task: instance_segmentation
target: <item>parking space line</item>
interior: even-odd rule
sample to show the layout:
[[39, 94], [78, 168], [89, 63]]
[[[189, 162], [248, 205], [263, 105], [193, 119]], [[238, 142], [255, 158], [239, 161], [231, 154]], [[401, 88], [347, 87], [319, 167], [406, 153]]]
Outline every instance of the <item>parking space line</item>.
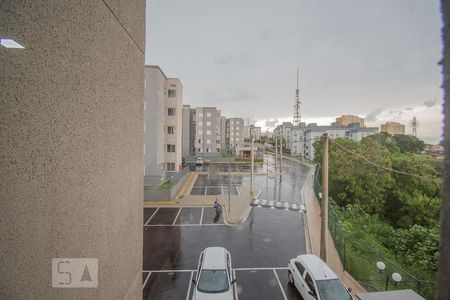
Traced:
[[190, 276], [188, 289], [186, 297], [186, 300], [189, 300], [189, 297], [192, 283], [193, 271], [192, 271]]
[[148, 224], [158, 211], [159, 210], [159, 206], [144, 225], [145, 226]]
[[221, 185], [222, 194], [220, 195], [224, 195], [223, 185], [222, 187]]
[[145, 284], [146, 285], [149, 278], [152, 272], [148, 272], [148, 274], [143, 284], [143, 290], [145, 288]]
[[[234, 298], [237, 300], [238, 300], [237, 285], [236, 281], [234, 284]], [[236, 279], [236, 276], [234, 268], [233, 271], [233, 279]]]
[[249, 271], [256, 270], [254, 271], [263, 270], [286, 270], [289, 268], [287, 267], [263, 267], [259, 268], [257, 267], [255, 268], [233, 268], [233, 270], [238, 271]]
[[236, 188], [238, 195], [239, 197], [241, 195], [240, 192], [238, 185]]
[[157, 224], [143, 225], [146, 227], [187, 227], [204, 226], [224, 226], [227, 224], [221, 223], [208, 223], [206, 224]]
[[287, 300], [287, 298], [282, 286], [278, 276], [274, 268], [273, 270], [274, 274], [278, 283], [282, 293], [285, 300]]
[[158, 273], [169, 273], [186, 272], [193, 272], [197, 270], [188, 269], [184, 269], [186, 270], [143, 270], [143, 272]]
[[182, 208], [181, 206], [176, 216], [172, 225], [175, 225], [176, 222], [178, 217], [179, 217], [180, 213], [182, 209]]
[[204, 195], [207, 195], [208, 186], [206, 186], [205, 190]]
[[200, 222], [199, 224], [202, 225], [203, 216], [204, 212], [204, 207], [202, 207], [201, 215]]

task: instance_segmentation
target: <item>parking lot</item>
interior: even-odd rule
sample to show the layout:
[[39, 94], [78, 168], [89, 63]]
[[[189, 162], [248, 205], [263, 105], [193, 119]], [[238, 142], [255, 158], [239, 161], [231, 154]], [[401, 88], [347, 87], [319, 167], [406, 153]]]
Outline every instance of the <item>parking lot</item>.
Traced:
[[240, 191], [239, 188], [242, 184], [243, 180], [243, 176], [231, 175], [223, 175], [215, 174], [217, 175], [203, 174], [199, 174], [193, 187], [191, 191], [191, 195], [218, 195], [218, 196], [231, 194], [232, 195], [240, 195]]
[[[286, 300], [297, 299], [302, 299], [297, 290], [288, 283], [287, 268], [234, 268], [233, 273], [237, 281], [234, 288], [235, 299], [245, 300], [256, 299]], [[143, 299], [191, 299], [195, 288], [191, 280], [196, 277], [196, 270], [159, 270], [155, 271], [145, 270], [143, 273]]]
[[144, 208], [144, 228], [155, 226], [201, 226], [224, 225], [223, 217], [222, 214], [217, 215], [212, 207], [162, 207]]
[[235, 287], [235, 299], [301, 299], [299, 293], [288, 284], [287, 273], [287, 264], [290, 258], [305, 253], [303, 223], [303, 215], [297, 211], [259, 207], [253, 207], [246, 223], [239, 226], [226, 226], [221, 217], [217, 217], [212, 207], [152, 207], [144, 209], [144, 236], [143, 291], [144, 299], [191, 299], [194, 287], [191, 283], [195, 277], [199, 254], [204, 248], [212, 246], [222, 246], [229, 250], [232, 256], [233, 272], [237, 281]]

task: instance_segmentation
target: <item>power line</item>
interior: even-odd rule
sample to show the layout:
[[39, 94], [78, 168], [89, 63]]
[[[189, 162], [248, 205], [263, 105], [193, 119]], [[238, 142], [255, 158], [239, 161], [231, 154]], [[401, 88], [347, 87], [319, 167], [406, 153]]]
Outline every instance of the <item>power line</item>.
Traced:
[[399, 174], [418, 178], [432, 180], [438, 180], [434, 178], [429, 176], [424, 176], [393, 169], [391, 168], [380, 165], [368, 159], [362, 155], [346, 148], [337, 142], [331, 139], [330, 140], [331, 142], [335, 144], [339, 147], [346, 152], [355, 156], [357, 156], [362, 159], [369, 164], [376, 167], [384, 170], [387, 171]]

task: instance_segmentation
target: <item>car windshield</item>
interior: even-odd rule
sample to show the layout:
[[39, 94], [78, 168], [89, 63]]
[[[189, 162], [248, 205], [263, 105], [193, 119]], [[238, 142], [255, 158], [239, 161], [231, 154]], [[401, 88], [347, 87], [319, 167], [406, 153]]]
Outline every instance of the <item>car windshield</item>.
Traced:
[[219, 270], [204, 270], [202, 271], [198, 282], [197, 289], [202, 292], [207, 293], [218, 293], [227, 291], [229, 289], [227, 275], [226, 270], [223, 269]]
[[347, 290], [343, 285], [340, 280], [336, 279], [332, 279], [334, 280], [324, 280], [316, 281], [316, 283], [320, 296], [321, 299], [326, 300], [347, 300], [352, 299]]

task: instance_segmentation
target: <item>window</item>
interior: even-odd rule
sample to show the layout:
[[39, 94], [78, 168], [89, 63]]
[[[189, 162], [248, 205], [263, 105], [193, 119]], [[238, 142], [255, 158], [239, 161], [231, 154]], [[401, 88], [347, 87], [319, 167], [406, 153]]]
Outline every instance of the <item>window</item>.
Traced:
[[209, 112], [207, 112], [207, 117], [211, 117], [211, 113]]
[[203, 117], [203, 113], [199, 112], [198, 117], [201, 118]]
[[211, 122], [209, 121], [207, 121], [206, 124], [206, 126], [211, 126]]
[[236, 125], [239, 125], [239, 121], [236, 121]]
[[201, 127], [202, 125], [203, 127], [203, 122], [199, 121], [198, 125]]
[[176, 90], [172, 89], [169, 89], [168, 92], [168, 97], [171, 98], [176, 97]]
[[302, 277], [305, 269], [305, 267], [299, 262], [295, 262], [295, 265], [300, 273], [300, 274]]
[[168, 126], [167, 129], [167, 133], [170, 134], [174, 134], [174, 126]]
[[167, 163], [166, 166], [167, 171], [175, 171], [175, 163]]
[[211, 135], [211, 130], [207, 130], [206, 133], [207, 135]]
[[211, 140], [209, 139], [207, 139], [206, 142], [206, 144], [211, 144]]
[[229, 287], [227, 275], [226, 270], [210, 270], [204, 269], [201, 273], [198, 281], [197, 288], [200, 291], [204, 293], [220, 293], [228, 291]]
[[175, 116], [176, 114], [176, 109], [174, 108], [168, 108], [168, 116]]
[[199, 130], [198, 133], [198, 135], [203, 135], [203, 131], [201, 130]]
[[306, 273], [305, 280], [305, 281], [309, 288], [314, 294], [315, 296], [316, 294], [316, 290], [315, 290], [313, 281], [310, 275], [308, 274], [310, 273]]
[[236, 132], [236, 136], [239, 136], [240, 135], [239, 132]]
[[167, 144], [167, 152], [175, 152], [175, 145], [171, 144]]
[[201, 139], [198, 139], [198, 143], [200, 144], [201, 143]]

